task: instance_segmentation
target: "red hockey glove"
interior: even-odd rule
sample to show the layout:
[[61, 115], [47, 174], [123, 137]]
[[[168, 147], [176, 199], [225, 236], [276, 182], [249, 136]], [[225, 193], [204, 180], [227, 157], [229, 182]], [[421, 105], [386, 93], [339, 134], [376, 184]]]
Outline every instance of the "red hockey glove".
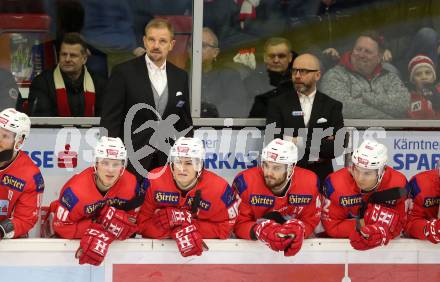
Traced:
[[291, 219], [284, 223], [283, 226], [288, 232], [289, 236], [293, 237], [293, 240], [291, 244], [284, 251], [284, 255], [287, 256], [293, 256], [298, 253], [302, 246], [302, 245], [304, 238], [305, 230], [305, 226], [303, 222], [299, 220], [295, 219]]
[[359, 250], [368, 250], [380, 246], [387, 245], [391, 237], [391, 236], [386, 227], [378, 224], [374, 224], [370, 225], [366, 225], [360, 228], [360, 232], [355, 231], [350, 235], [349, 240], [350, 238], [350, 243], [354, 249]]
[[75, 257], [79, 259], [79, 264], [85, 264], [85, 263], [97, 266], [101, 264], [105, 257], [109, 248], [110, 244], [114, 239], [113, 235], [104, 230], [101, 225], [96, 224], [92, 224], [86, 231], [82, 238], [80, 242], [80, 246], [77, 251]]
[[435, 219], [430, 221], [429, 221], [425, 227], [425, 235], [427, 239], [428, 240], [433, 243], [436, 244], [440, 242], [440, 221], [439, 219]]
[[168, 207], [157, 210], [153, 218], [154, 223], [157, 227], [166, 231], [172, 231], [176, 227], [184, 225], [191, 225], [191, 214], [188, 210], [181, 208]]
[[124, 240], [131, 237], [137, 230], [136, 219], [123, 210], [119, 210], [113, 207], [109, 206], [105, 206], [102, 210], [98, 219], [97, 222], [101, 224], [105, 230], [111, 234], [116, 238], [120, 240]]
[[277, 223], [272, 220], [265, 220], [259, 223], [254, 226], [254, 231], [256, 238], [263, 242], [270, 248], [275, 251], [284, 251], [288, 247], [289, 247], [293, 240], [294, 235], [290, 229], [290, 227], [287, 228], [283, 225]]
[[403, 227], [403, 222], [399, 214], [396, 210], [377, 204], [369, 204], [366, 211], [364, 215], [364, 221], [365, 225], [378, 224], [386, 227], [393, 237], [399, 235]]
[[197, 230], [196, 226], [192, 224], [181, 228], [177, 228], [173, 235], [172, 235], [176, 242], [179, 250], [182, 256], [184, 257], [196, 255], [198, 256], [202, 255], [204, 243], [201, 235]]

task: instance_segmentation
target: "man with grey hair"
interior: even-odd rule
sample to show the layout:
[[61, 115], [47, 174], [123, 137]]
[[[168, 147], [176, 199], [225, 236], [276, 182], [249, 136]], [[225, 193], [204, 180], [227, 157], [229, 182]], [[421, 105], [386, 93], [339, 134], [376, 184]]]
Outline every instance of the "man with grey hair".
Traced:
[[366, 32], [358, 37], [352, 51], [347, 53], [342, 56], [340, 62], [323, 76], [320, 86], [320, 90], [331, 97], [344, 103], [344, 111], [343, 113], [345, 118], [360, 119], [364, 118], [375, 119], [383, 119], [402, 118], [406, 116], [409, 107], [410, 95], [407, 89], [397, 74], [388, 71], [382, 68], [382, 59], [383, 52], [382, 43], [383, 39], [373, 32]]

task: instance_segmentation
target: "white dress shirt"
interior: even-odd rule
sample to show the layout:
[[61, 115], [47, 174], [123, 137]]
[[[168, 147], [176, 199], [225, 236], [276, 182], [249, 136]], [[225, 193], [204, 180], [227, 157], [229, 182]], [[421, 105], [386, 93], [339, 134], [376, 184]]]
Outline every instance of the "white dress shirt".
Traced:
[[309, 122], [311, 114], [313, 104], [315, 96], [316, 96], [316, 88], [315, 91], [308, 95], [306, 95], [299, 93], [298, 94], [302, 110], [304, 115], [303, 115], [305, 126], [308, 127]]
[[149, 55], [145, 55], [146, 65], [147, 65], [149, 78], [152, 85], [155, 89], [159, 96], [163, 93], [164, 90], [167, 85], [166, 65], [166, 61], [164, 62], [162, 66], [158, 67], [152, 62], [148, 56]]

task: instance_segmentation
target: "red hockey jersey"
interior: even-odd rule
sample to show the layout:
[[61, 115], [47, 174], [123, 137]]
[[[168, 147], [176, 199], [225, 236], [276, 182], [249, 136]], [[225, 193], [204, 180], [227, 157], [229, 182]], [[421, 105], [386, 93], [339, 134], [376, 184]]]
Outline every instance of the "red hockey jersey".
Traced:
[[412, 200], [412, 204], [408, 212], [408, 220], [405, 228], [405, 232], [412, 237], [425, 240], [424, 228], [428, 221], [438, 218], [440, 199], [440, 182], [439, 173], [437, 169], [427, 171], [422, 172], [414, 176], [410, 181], [410, 196]]
[[245, 239], [251, 239], [250, 231], [259, 219], [269, 212], [276, 211], [280, 213], [285, 219], [295, 218], [300, 220], [306, 225], [305, 237], [311, 236], [320, 219], [321, 204], [318, 186], [318, 178], [313, 172], [299, 167], [294, 167], [294, 173], [290, 182], [290, 185], [285, 195], [281, 197], [275, 196], [270, 189], [265, 183], [263, 172], [261, 167], [255, 167], [246, 170], [240, 173], [235, 177], [233, 186], [239, 193], [241, 198], [241, 202], [239, 206], [239, 213], [234, 230], [237, 237]]
[[[51, 203], [50, 211], [55, 213], [52, 225], [55, 233], [60, 237], [70, 239], [78, 239], [82, 237], [86, 230], [97, 217], [101, 209], [106, 205], [112, 206], [118, 209], [124, 209], [139, 197], [143, 197], [144, 184], [140, 184], [136, 181], [136, 177], [127, 170], [112, 187], [107, 192], [104, 197], [100, 192], [95, 183], [95, 175], [93, 167], [89, 167], [80, 173], [73, 176], [62, 188], [59, 199]], [[135, 207], [128, 211], [131, 215], [136, 216]]]
[[44, 190], [44, 181], [39, 169], [25, 153], [20, 151], [14, 161], [4, 169], [0, 171], [0, 222], [6, 219], [10, 219], [14, 227], [14, 232], [4, 236], [7, 238], [15, 238], [23, 236], [34, 226], [37, 221], [40, 208], [41, 197]]
[[[343, 168], [329, 175], [326, 180], [323, 187], [324, 202], [322, 210], [322, 222], [325, 230], [328, 236], [336, 238], [348, 238], [355, 228], [356, 224], [355, 218], [358, 214], [363, 201], [367, 201], [370, 196], [373, 192], [367, 193], [362, 193], [358, 187], [348, 168]], [[379, 186], [374, 192], [381, 191], [396, 187], [407, 188], [407, 181], [404, 175], [390, 167], [386, 166], [384, 175]], [[391, 201], [385, 205], [397, 211], [400, 217], [400, 220], [404, 221], [406, 217], [405, 210], [405, 197], [398, 200]], [[402, 230], [395, 230], [392, 236], [395, 237], [399, 235]]]
[[[184, 207], [191, 211], [191, 206], [195, 196], [196, 191], [201, 191], [201, 198], [197, 213], [193, 218], [192, 222], [195, 224], [202, 237], [206, 239], [226, 239], [230, 237], [236, 219], [238, 202], [236, 193], [224, 179], [217, 175], [207, 170], [203, 170], [196, 185], [189, 191], [185, 194], [176, 185], [172, 175], [171, 169], [168, 165], [163, 174], [159, 178], [149, 180], [149, 187], [147, 190], [145, 200], [139, 213], [138, 220], [139, 232], [146, 238], [154, 238], [158, 239], [167, 238], [171, 236], [170, 232], [162, 230], [156, 227], [153, 221], [154, 214], [157, 209], [168, 207]], [[160, 167], [150, 172], [153, 174], [157, 173], [164, 167]]]

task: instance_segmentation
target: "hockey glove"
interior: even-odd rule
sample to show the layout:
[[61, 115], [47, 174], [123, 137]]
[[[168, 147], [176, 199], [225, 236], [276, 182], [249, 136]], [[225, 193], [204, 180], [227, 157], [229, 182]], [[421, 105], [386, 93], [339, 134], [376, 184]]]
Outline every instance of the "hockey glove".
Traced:
[[79, 259], [79, 264], [89, 264], [97, 266], [101, 264], [105, 257], [109, 248], [110, 244], [114, 239], [113, 235], [104, 230], [101, 225], [96, 224], [92, 224], [86, 231], [82, 238], [80, 242], [80, 246], [77, 251], [75, 257]]
[[293, 240], [291, 244], [284, 251], [284, 255], [287, 256], [293, 256], [298, 253], [302, 246], [305, 234], [305, 226], [303, 222], [299, 220], [295, 219], [291, 219], [284, 223], [283, 226], [288, 232], [288, 236], [293, 237]]
[[377, 204], [368, 204], [367, 210], [364, 215], [364, 221], [365, 225], [376, 224], [382, 225], [390, 232], [392, 237], [399, 235], [403, 227], [403, 223], [399, 214], [396, 210]]
[[366, 225], [360, 228], [359, 232], [355, 230], [349, 237], [351, 246], [357, 250], [368, 250], [376, 247], [381, 246], [387, 245], [391, 237], [391, 236], [386, 227], [378, 224], [374, 224], [370, 225]]
[[204, 243], [201, 235], [197, 230], [196, 226], [192, 224], [193, 225], [188, 225], [184, 227], [178, 228], [174, 231], [172, 236], [176, 242], [178, 248], [180, 252], [183, 257], [191, 256], [195, 255], [199, 256], [202, 254], [203, 250]]
[[294, 234], [291, 233], [292, 231], [290, 227], [287, 228], [283, 225], [277, 223], [272, 220], [265, 220], [260, 223], [258, 223], [253, 227], [254, 233], [256, 238], [266, 244], [270, 248], [275, 251], [284, 251], [293, 241]]
[[166, 231], [171, 231], [175, 228], [185, 225], [190, 225], [192, 217], [190, 212], [187, 209], [171, 207], [167, 207], [157, 210], [153, 218], [155, 225], [159, 228]]
[[124, 240], [131, 237], [137, 230], [136, 219], [128, 214], [124, 211], [115, 208], [110, 206], [105, 206], [101, 212], [97, 222], [101, 224], [104, 229], [111, 234], [116, 238], [120, 240]]
[[436, 244], [440, 242], [440, 221], [439, 219], [435, 219], [430, 221], [429, 221], [425, 227], [425, 235], [427, 239], [428, 240], [433, 243]]

